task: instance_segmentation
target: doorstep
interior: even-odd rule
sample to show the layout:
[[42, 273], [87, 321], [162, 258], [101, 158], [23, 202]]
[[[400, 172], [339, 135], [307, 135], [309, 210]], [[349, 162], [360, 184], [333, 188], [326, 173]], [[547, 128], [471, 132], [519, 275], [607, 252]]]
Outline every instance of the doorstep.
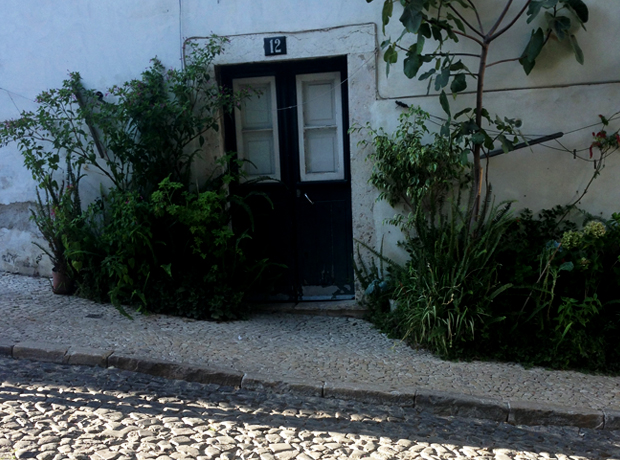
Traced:
[[359, 304], [354, 300], [346, 300], [342, 301], [310, 301], [295, 303], [291, 302], [285, 303], [272, 303], [258, 304], [257, 309], [262, 312], [286, 313], [310, 315], [362, 318], [367, 314], [367, 309]]

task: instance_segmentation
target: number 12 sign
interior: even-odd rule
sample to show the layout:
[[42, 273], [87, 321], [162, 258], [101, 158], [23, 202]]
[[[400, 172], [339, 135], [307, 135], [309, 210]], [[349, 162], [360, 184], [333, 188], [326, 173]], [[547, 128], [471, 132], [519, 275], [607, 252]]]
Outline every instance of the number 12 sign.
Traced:
[[286, 36], [278, 36], [276, 37], [264, 38], [264, 44], [265, 56], [282, 55], [287, 54], [286, 43]]

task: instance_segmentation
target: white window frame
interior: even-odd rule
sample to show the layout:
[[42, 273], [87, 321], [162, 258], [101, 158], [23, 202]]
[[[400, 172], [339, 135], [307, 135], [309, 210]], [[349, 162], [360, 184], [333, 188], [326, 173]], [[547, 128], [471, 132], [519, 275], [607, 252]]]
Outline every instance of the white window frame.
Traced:
[[[272, 136], [273, 136], [274, 173], [269, 175], [257, 174], [250, 174], [244, 166], [244, 169], [247, 173], [245, 180], [255, 179], [259, 177], [263, 177], [277, 180], [281, 179], [280, 157], [279, 148], [279, 139], [277, 109], [276, 85], [274, 76], [266, 76], [262, 77], [241, 78], [233, 80], [233, 90], [237, 92], [247, 88], [251, 88], [255, 85], [260, 85], [269, 84], [271, 95]], [[235, 116], [236, 144], [237, 144], [237, 155], [239, 159], [246, 159], [244, 149], [243, 136], [244, 132], [256, 132], [261, 130], [244, 129], [242, 113], [240, 107], [234, 110]]]
[[[300, 178], [302, 182], [337, 180], [345, 180], [344, 161], [344, 139], [342, 113], [342, 105], [341, 76], [340, 72], [327, 72], [325, 73], [303, 74], [296, 75], [297, 110], [298, 118], [299, 154]], [[305, 133], [306, 129], [316, 129], [333, 128], [335, 127], [337, 131], [337, 147], [338, 151], [336, 156], [337, 168], [335, 172], [306, 173]], [[335, 111], [336, 124], [322, 127], [306, 127], [304, 119], [304, 106], [306, 102], [303, 99], [303, 84], [307, 82], [330, 82], [333, 84]]]

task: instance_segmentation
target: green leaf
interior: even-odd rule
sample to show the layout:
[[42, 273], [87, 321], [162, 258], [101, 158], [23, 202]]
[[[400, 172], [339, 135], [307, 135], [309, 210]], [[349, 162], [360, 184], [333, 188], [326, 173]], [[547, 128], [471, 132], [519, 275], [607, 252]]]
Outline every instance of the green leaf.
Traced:
[[587, 5], [581, 0], [559, 0], [563, 3], [578, 17], [582, 24], [587, 23], [589, 19], [589, 11]]
[[417, 37], [418, 37], [417, 43], [416, 48], [417, 46], [417, 52], [418, 54], [422, 54], [424, 48], [425, 40], [424, 36], [423, 35], [418, 33]]
[[567, 33], [570, 29], [571, 25], [571, 21], [570, 18], [562, 16], [558, 16], [551, 22], [550, 27], [555, 33], [559, 40], [562, 41], [566, 38]]
[[392, 0], [385, 0], [382, 11], [382, 16], [383, 32], [385, 35], [385, 26], [388, 24], [393, 12], [393, 4]]
[[445, 113], [449, 116], [451, 116], [450, 107], [446, 93], [442, 90], [439, 98], [441, 106]]
[[542, 28], [538, 28], [535, 32], [533, 31], [531, 35], [530, 40], [524, 52], [524, 56], [526, 56], [529, 61], [533, 61], [537, 58], [541, 51], [544, 44], [544, 40], [545, 36]]
[[483, 144], [485, 140], [485, 133], [481, 131], [479, 131], [472, 135], [471, 139], [474, 144]]
[[427, 23], [423, 23], [420, 27], [418, 33], [422, 35], [426, 38], [429, 39], [432, 37], [430, 25]]
[[397, 62], [398, 54], [395, 48], [395, 44], [392, 44], [385, 52], [383, 58], [385, 62], [389, 64], [393, 64]]
[[421, 81], [425, 80], [431, 76], [436, 72], [434, 68], [420, 75], [419, 80]]
[[529, 61], [525, 58], [521, 57], [519, 60], [527, 76], [528, 75], [529, 75], [531, 71], [534, 67], [535, 65], [535, 61], [533, 62]]
[[171, 264], [166, 264], [168, 265], [161, 265], [161, 268], [171, 277], [172, 277], [171, 266]]
[[544, 44], [545, 35], [541, 27], [536, 30], [532, 32], [530, 39], [519, 61], [522, 65], [527, 75], [529, 75], [535, 64], [535, 60], [540, 53]]
[[514, 150], [514, 147], [512, 143], [502, 134], [498, 135], [498, 139], [501, 143], [504, 153], [507, 153]]
[[450, 65], [450, 70], [454, 72], [455, 71], [464, 70], [468, 70], [461, 60], [457, 61], [457, 62]]
[[452, 19], [456, 26], [461, 32], [466, 33], [466, 31], [463, 22], [458, 18], [456, 17], [452, 18]]
[[569, 261], [562, 264], [558, 269], [558, 271], [572, 271], [574, 268], [574, 263]]
[[465, 74], [457, 74], [454, 78], [451, 85], [451, 89], [452, 93], [457, 93], [465, 90], [467, 87], [466, 77]]
[[[458, 112], [454, 117], [456, 119], [465, 114], [469, 113], [474, 109], [470, 108], [466, 108]], [[477, 130], [477, 126], [473, 120], [469, 120], [469, 122], [472, 122], [476, 128]]]
[[411, 79], [411, 78], [415, 77], [421, 66], [423, 65], [424, 61], [419, 54], [408, 54], [407, 58], [405, 58], [404, 63], [404, 72], [407, 77]]
[[438, 91], [443, 88], [448, 84], [450, 76], [450, 68], [448, 67], [444, 67], [446, 68], [443, 68], [440, 74], [436, 76], [435, 81], [435, 91]]
[[553, 7], [557, 4], [558, 0], [540, 0], [538, 1], [532, 1], [528, 7], [527, 16], [528, 16], [527, 23], [531, 23], [539, 13], [542, 8], [548, 9]]
[[450, 136], [450, 120], [448, 120], [441, 126], [440, 131], [440, 135], [447, 138]]
[[418, 10], [415, 3], [409, 3], [405, 8], [400, 18], [400, 22], [402, 23], [407, 31], [411, 33], [417, 33], [422, 23], [423, 17], [421, 10]]
[[584, 64], [584, 55], [582, 50], [579, 45], [575, 36], [576, 35], [570, 35], [569, 39], [575, 55], [577, 62], [582, 65]]

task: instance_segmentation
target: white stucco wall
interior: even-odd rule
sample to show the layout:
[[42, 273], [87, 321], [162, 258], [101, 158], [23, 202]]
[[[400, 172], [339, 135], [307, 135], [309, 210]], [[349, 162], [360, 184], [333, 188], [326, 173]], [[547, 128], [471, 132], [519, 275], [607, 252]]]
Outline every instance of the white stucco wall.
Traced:
[[[106, 88], [134, 77], [147, 67], [151, 58], [157, 56], [170, 65], [179, 65], [181, 40], [179, 2], [175, 0], [106, 0], [102, 1], [60, 0], [2, 0], [0, 7], [0, 120], [16, 118], [22, 110], [35, 110], [34, 98], [43, 90], [60, 87], [70, 71], [79, 71], [88, 88]], [[29, 222], [28, 206], [35, 198], [35, 186], [14, 145], [0, 148], [0, 270], [33, 274], [50, 272], [51, 268], [46, 256], [37, 264], [37, 258], [41, 251], [31, 243], [36, 228]], [[89, 187], [86, 183], [85, 191], [88, 196]]]
[[[381, 56], [374, 58], [372, 48], [384, 39], [379, 22], [383, 1], [377, 0], [369, 4], [362, 0], [258, 0], [97, 0], [3, 0], [0, 5], [0, 121], [16, 117], [20, 110], [36, 108], [33, 99], [42, 90], [59, 86], [69, 70], [80, 72], [87, 87], [106, 88], [137, 76], [156, 54], [167, 66], [180, 65], [182, 39], [217, 34], [231, 37], [231, 43], [219, 63], [229, 63], [339, 55], [348, 55], [350, 121], [393, 127], [400, 112], [394, 101], [420, 105], [434, 115], [443, 116], [436, 95], [425, 96], [426, 86], [402, 76], [402, 55], [387, 77]], [[620, 69], [620, 31], [616, 25], [620, 9], [618, 0], [589, 0], [590, 16], [587, 32], [578, 31], [578, 37], [585, 54], [586, 65], [578, 65], [567, 48], [553, 43], [544, 51], [530, 76], [525, 75], [517, 62], [494, 67], [488, 71], [485, 101], [489, 111], [523, 119], [523, 133], [540, 135], [578, 130], [560, 139], [569, 150], [589, 147], [592, 129], [577, 130], [598, 121], [597, 114], [609, 115], [619, 110]], [[570, 203], [589, 180], [593, 165], [574, 160], [571, 155], [540, 146], [490, 159], [490, 178], [500, 199], [517, 199], [517, 207], [541, 208]], [[27, 243], [34, 231], [24, 211], [34, 196], [34, 186], [14, 146], [0, 148], [0, 269], [28, 273], [46, 272], [50, 267], [36, 268], [38, 249]], [[364, 161], [367, 153], [358, 149], [356, 136], [351, 139], [354, 235], [375, 244], [385, 232], [388, 255], [399, 235], [381, 222], [393, 212], [385, 204], [375, 203], [376, 192], [366, 183], [370, 165]], [[613, 157], [581, 204], [590, 211], [607, 215], [620, 208], [616, 179], [620, 165]], [[523, 20], [491, 51], [491, 60], [520, 55], [528, 39], [530, 27]], [[262, 37], [273, 35], [290, 36], [288, 56], [267, 58], [262, 54]], [[398, 5], [388, 34], [395, 36], [400, 32]], [[460, 96], [452, 108], [471, 104], [471, 96]], [[484, 0], [488, 5], [481, 10], [490, 12], [497, 0]], [[217, 149], [217, 138], [209, 144]]]

